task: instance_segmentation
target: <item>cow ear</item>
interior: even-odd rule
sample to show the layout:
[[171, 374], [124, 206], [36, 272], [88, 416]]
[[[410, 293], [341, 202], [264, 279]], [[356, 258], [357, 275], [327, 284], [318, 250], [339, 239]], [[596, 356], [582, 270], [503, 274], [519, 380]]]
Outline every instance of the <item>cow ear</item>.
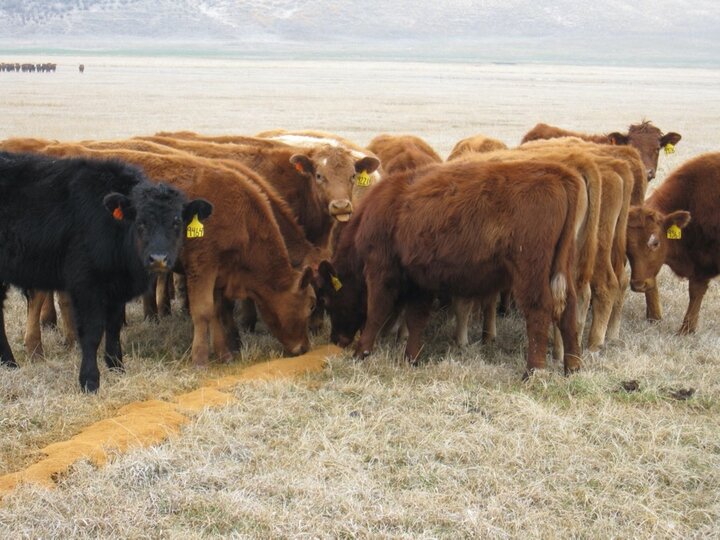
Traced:
[[184, 206], [182, 214], [184, 222], [189, 222], [197, 214], [199, 219], [207, 219], [212, 213], [213, 209], [213, 205], [205, 199], [195, 199]]
[[610, 144], [615, 145], [627, 145], [629, 141], [629, 137], [618, 132], [614, 132], [607, 135]]
[[686, 227], [691, 220], [691, 214], [686, 211], [675, 211], [665, 216], [663, 222], [663, 226], [666, 230], [670, 227], [674, 225], [681, 229]]
[[328, 292], [337, 291], [341, 288], [341, 283], [333, 266], [329, 261], [324, 260], [319, 263], [316, 279], [316, 285], [319, 290], [323, 290]]
[[380, 161], [376, 158], [371, 156], [366, 156], [356, 161], [355, 165], [355, 169], [357, 173], [364, 171], [368, 173], [372, 173], [377, 170], [380, 165]]
[[120, 193], [113, 192], [106, 195], [103, 199], [103, 204], [113, 218], [119, 221], [128, 220], [133, 220], [136, 216], [136, 211], [132, 204], [132, 201], [126, 196]]
[[675, 146], [681, 139], [681, 135], [677, 133], [673, 132], [669, 132], [662, 136], [660, 140], [660, 147], [662, 148], [669, 144]]
[[306, 266], [304, 270], [300, 282], [300, 290], [304, 289], [313, 283], [314, 274], [313, 270], [310, 266]]
[[308, 156], [301, 154], [296, 154], [290, 157], [290, 161], [295, 167], [296, 171], [306, 176], [312, 177], [315, 172], [315, 168], [312, 161]]

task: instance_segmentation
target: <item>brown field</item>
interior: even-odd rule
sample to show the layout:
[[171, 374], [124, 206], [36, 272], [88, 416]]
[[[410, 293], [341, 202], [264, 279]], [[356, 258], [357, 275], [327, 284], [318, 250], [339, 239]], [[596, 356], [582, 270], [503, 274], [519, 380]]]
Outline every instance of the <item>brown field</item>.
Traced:
[[[717, 326], [720, 304], [714, 283], [705, 298], [698, 334], [688, 337], [675, 336], [687, 304], [687, 284], [663, 269], [660, 281], [664, 320], [651, 326], [644, 319], [644, 297], [628, 292], [620, 340], [586, 362], [584, 371], [566, 379], [557, 364], [523, 384], [524, 324], [517, 315], [499, 320], [497, 345], [481, 346], [479, 327], [472, 327], [470, 346], [461, 350], [451, 341], [454, 325], [448, 312], [438, 313], [426, 334], [425, 363], [416, 369], [403, 365], [400, 346], [385, 342], [369, 360], [360, 364], [346, 354], [332, 358], [325, 372], [295, 380], [245, 384], [234, 388], [235, 404], [202, 412], [176, 436], [163, 444], [117, 456], [103, 469], [81, 460], [51, 489], [25, 485], [0, 501], [1, 538], [320, 537], [456, 538], [461, 537], [719, 537], [720, 533], [720, 341]], [[660, 157], [657, 183], [683, 161], [716, 147], [720, 115], [720, 73], [711, 70], [313, 62], [275, 62], [184, 59], [65, 58], [58, 58], [56, 74], [0, 73], [0, 138], [23, 136], [64, 139], [109, 139], [169, 130], [248, 134], [277, 127], [331, 131], [364, 144], [380, 132], [414, 133], [427, 139], [444, 157], [458, 139], [480, 132], [514, 145], [537, 120], [585, 131], [616, 131], [643, 118], [684, 136], [673, 155]], [[59, 330], [45, 331], [45, 360], [27, 362], [22, 347], [26, 305], [16, 290], [6, 304], [7, 332], [22, 369], [0, 369], [0, 475], [18, 470], [38, 460], [43, 446], [69, 437], [135, 400], [166, 399], [196, 387], [222, 368], [199, 373], [190, 366], [191, 322], [178, 311], [160, 323], [143, 322], [140, 303], [131, 304], [123, 341], [128, 372], [120, 376], [101, 368], [101, 391], [95, 396], [81, 395], [77, 381], [78, 351], [65, 351]], [[262, 325], [258, 334], [245, 336], [240, 366], [281, 354], [281, 348]], [[638, 381], [638, 391], [623, 391], [622, 382]], [[691, 399], [677, 399], [679, 390], [694, 389]], [[327, 341], [328, 328], [313, 344]], [[76, 70], [81, 60], [87, 68], [82, 76]]]

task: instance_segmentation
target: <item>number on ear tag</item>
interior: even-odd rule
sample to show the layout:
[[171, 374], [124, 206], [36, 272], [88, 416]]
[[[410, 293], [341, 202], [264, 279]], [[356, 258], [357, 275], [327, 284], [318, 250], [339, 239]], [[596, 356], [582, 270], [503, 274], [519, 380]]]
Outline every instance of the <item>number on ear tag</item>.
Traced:
[[364, 170], [356, 176], [356, 185], [363, 187], [367, 187], [371, 185], [371, 182], [370, 177], [366, 170]]
[[338, 277], [333, 275], [332, 277], [331, 275], [331, 282], [333, 287], [336, 292], [340, 290], [342, 287], [342, 283]]
[[672, 154], [675, 153], [674, 145], [670, 143], [667, 143], [664, 148], [664, 151], [666, 155]]
[[187, 238], [200, 238], [204, 236], [204, 225], [200, 222], [197, 214], [196, 213], [191, 221], [187, 226], [186, 233]]
[[681, 228], [674, 224], [667, 229], [667, 237], [668, 239], [677, 240], [681, 239], [682, 235], [682, 231]]

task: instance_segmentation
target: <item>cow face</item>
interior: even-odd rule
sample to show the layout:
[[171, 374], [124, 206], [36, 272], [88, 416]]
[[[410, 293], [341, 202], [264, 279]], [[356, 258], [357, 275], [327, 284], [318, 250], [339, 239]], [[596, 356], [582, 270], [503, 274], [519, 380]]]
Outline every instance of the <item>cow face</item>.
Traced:
[[686, 227], [690, 220], [690, 213], [685, 211], [676, 211], [665, 215], [650, 209], [639, 207], [633, 207], [629, 213], [627, 233], [627, 254], [631, 267], [631, 289], [636, 292], [644, 292], [656, 287], [655, 279], [666, 259], [670, 243], [679, 241], [677, 231]]
[[312, 157], [304, 154], [295, 154], [289, 159], [299, 173], [309, 178], [314, 185], [321, 203], [327, 209], [327, 213], [340, 222], [348, 222], [353, 211], [352, 196], [352, 190], [358, 175], [363, 173], [371, 174], [378, 168], [380, 163], [378, 159], [368, 156], [356, 160], [348, 150], [339, 147], [325, 146], [311, 153]]
[[170, 271], [176, 263], [184, 237], [191, 235], [187, 225], [207, 219], [212, 214], [212, 205], [204, 199], [197, 199], [189, 202], [179, 190], [164, 184], [141, 184], [133, 189], [130, 197], [117, 193], [111, 193], [104, 198], [104, 205], [114, 219], [130, 226], [134, 232], [137, 254], [148, 271], [163, 273]]
[[297, 273], [298, 277], [292, 287], [283, 291], [274, 291], [266, 295], [255, 293], [251, 294], [256, 303], [263, 320], [268, 326], [273, 334], [282, 344], [287, 354], [292, 355], [303, 354], [309, 350], [310, 346], [308, 331], [308, 323], [310, 315], [315, 308], [316, 298], [312, 285], [313, 275], [312, 269], [308, 267], [301, 273]]
[[644, 122], [638, 125], [632, 125], [626, 135], [616, 132], [609, 134], [608, 137], [612, 144], [633, 146], [639, 152], [645, 168], [648, 180], [652, 180], [656, 174], [659, 155], [660, 150], [669, 144], [674, 146], [680, 141], [681, 137], [678, 133], [672, 132], [663, 135], [659, 129], [648, 122]]
[[353, 342], [356, 334], [365, 323], [366, 311], [363, 300], [362, 284], [358, 282], [356, 276], [339, 276], [330, 262], [322, 261], [319, 266], [316, 278], [316, 287], [319, 295], [331, 320], [331, 331], [330, 338], [331, 342], [342, 347], [347, 347]]

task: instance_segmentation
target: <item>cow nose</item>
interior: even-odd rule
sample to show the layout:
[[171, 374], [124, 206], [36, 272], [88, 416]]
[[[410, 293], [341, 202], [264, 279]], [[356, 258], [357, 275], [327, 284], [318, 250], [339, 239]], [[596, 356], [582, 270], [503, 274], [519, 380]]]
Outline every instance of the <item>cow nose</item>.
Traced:
[[309, 350], [309, 345], [308, 341], [303, 343], [299, 344], [292, 348], [289, 352], [290, 352], [292, 356], [296, 356], [304, 354]]
[[352, 205], [351, 201], [347, 199], [341, 200], [333, 200], [330, 204], [330, 209], [337, 211], [352, 211]]
[[150, 254], [148, 261], [148, 265], [155, 269], [166, 269], [168, 266], [168, 256], [165, 254]]

